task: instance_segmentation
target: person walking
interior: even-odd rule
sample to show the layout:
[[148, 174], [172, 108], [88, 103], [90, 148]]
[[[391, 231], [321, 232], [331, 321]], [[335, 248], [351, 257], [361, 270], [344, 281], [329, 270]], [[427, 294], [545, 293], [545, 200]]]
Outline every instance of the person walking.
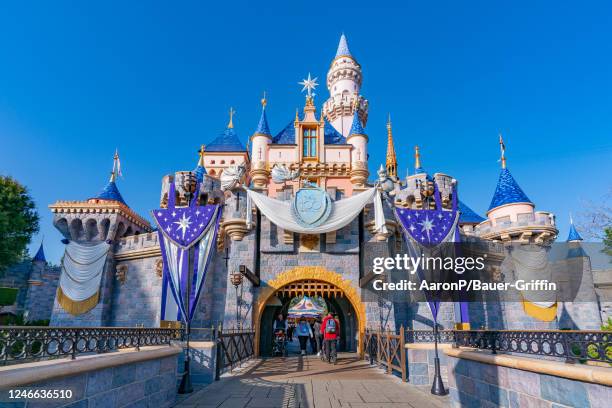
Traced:
[[293, 334], [295, 327], [293, 323], [290, 323], [287, 330], [288, 341], [291, 342], [293, 341]]
[[324, 341], [324, 345], [325, 359], [330, 363], [336, 364], [337, 360], [337, 341], [339, 337], [340, 333], [340, 326], [338, 321], [330, 311], [324, 319], [321, 326], [321, 332], [323, 336]]
[[296, 327], [295, 331], [298, 337], [300, 345], [301, 355], [306, 355], [306, 350], [308, 339], [313, 337], [312, 329], [308, 323], [305, 318], [300, 318], [299, 322]]
[[313, 326], [313, 330], [316, 342], [317, 356], [321, 356], [322, 353], [323, 335], [321, 331], [321, 319], [317, 318], [314, 323]]

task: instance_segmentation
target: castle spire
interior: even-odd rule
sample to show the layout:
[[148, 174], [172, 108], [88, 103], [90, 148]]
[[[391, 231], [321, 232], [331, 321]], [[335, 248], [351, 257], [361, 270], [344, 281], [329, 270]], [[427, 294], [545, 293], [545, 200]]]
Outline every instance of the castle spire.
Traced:
[[258, 125], [254, 135], [262, 135], [272, 137], [269, 127], [266, 114], [266, 107], [267, 103], [266, 94], [265, 91], [262, 100], [261, 98], [262, 111]]
[[570, 227], [567, 242], [572, 242], [583, 241], [583, 239], [576, 229], [574, 225], [573, 218], [571, 214], [570, 215]]
[[198, 153], [199, 155], [198, 167], [199, 166], [204, 167], [204, 160], [205, 146], [206, 145], [202, 144], [200, 149]]
[[118, 176], [122, 176], [121, 169], [120, 158], [119, 160], [118, 150], [116, 149], [113, 160], [113, 166], [111, 174], [110, 179], [109, 181], [113, 183], [115, 182]]
[[500, 146], [501, 158], [500, 157], [502, 169], [505, 169], [506, 167], [505, 148], [505, 146], [501, 133], [499, 135], [499, 142]]
[[233, 115], [237, 112], [232, 108], [234, 107], [230, 107], [229, 114], [229, 122], [227, 126], [228, 129], [233, 129]]
[[348, 42], [344, 33], [342, 33], [340, 38], [338, 47], [337, 49], [336, 58], [342, 56], [347, 56], [352, 57], [348, 46]]
[[46, 263], [46, 258], [44, 252], [43, 246], [44, 240], [44, 236], [43, 239], [42, 238], [41, 243], [37, 252], [33, 258], [32, 257], [32, 262], [41, 262]]
[[415, 174], [420, 174], [425, 172], [423, 168], [421, 167], [420, 154], [419, 146], [415, 146], [414, 151], [415, 149], [414, 159], [415, 157]]
[[394, 146], [392, 131], [392, 127], [390, 113], [389, 114], [387, 124], [387, 130], [388, 138], [387, 143], [386, 166], [387, 174], [391, 177], [397, 177], [397, 165], [396, 154]]

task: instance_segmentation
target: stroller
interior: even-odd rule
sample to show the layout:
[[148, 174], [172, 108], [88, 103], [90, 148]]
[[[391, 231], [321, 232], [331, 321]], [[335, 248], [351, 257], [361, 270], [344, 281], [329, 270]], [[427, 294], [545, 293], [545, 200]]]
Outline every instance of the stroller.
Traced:
[[282, 356], [286, 357], [288, 353], [287, 348], [287, 341], [286, 334], [284, 330], [277, 330], [274, 334], [272, 354], [274, 356]]

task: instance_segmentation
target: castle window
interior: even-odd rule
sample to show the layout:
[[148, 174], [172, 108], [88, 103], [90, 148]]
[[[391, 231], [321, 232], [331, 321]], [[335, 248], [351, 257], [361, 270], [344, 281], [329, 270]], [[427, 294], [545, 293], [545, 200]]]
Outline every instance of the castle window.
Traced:
[[231, 164], [235, 164], [235, 160], [231, 160], [230, 163]]
[[317, 157], [317, 133], [316, 129], [303, 129], [303, 157]]
[[225, 160], [221, 160], [220, 164], [225, 164]]
[[211, 164], [215, 164], [215, 160], [211, 160], [210, 163]]

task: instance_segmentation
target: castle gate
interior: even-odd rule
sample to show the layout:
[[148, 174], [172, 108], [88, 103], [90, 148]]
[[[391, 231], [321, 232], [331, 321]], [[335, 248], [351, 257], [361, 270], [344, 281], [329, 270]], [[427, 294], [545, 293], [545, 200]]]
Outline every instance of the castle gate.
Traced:
[[313, 267], [303, 266], [291, 269], [280, 274], [274, 279], [267, 282], [267, 286], [263, 287], [257, 298], [254, 309], [255, 313], [254, 318], [256, 336], [255, 341], [255, 353], [258, 357], [264, 354], [272, 337], [271, 325], [274, 318], [274, 314], [286, 307], [291, 299], [296, 296], [322, 296], [331, 309], [339, 314], [341, 326], [341, 348], [356, 350], [361, 356], [363, 349], [362, 341], [366, 323], [365, 306], [361, 301], [358, 291], [348, 279], [344, 279], [340, 274], [328, 270], [322, 267]]

